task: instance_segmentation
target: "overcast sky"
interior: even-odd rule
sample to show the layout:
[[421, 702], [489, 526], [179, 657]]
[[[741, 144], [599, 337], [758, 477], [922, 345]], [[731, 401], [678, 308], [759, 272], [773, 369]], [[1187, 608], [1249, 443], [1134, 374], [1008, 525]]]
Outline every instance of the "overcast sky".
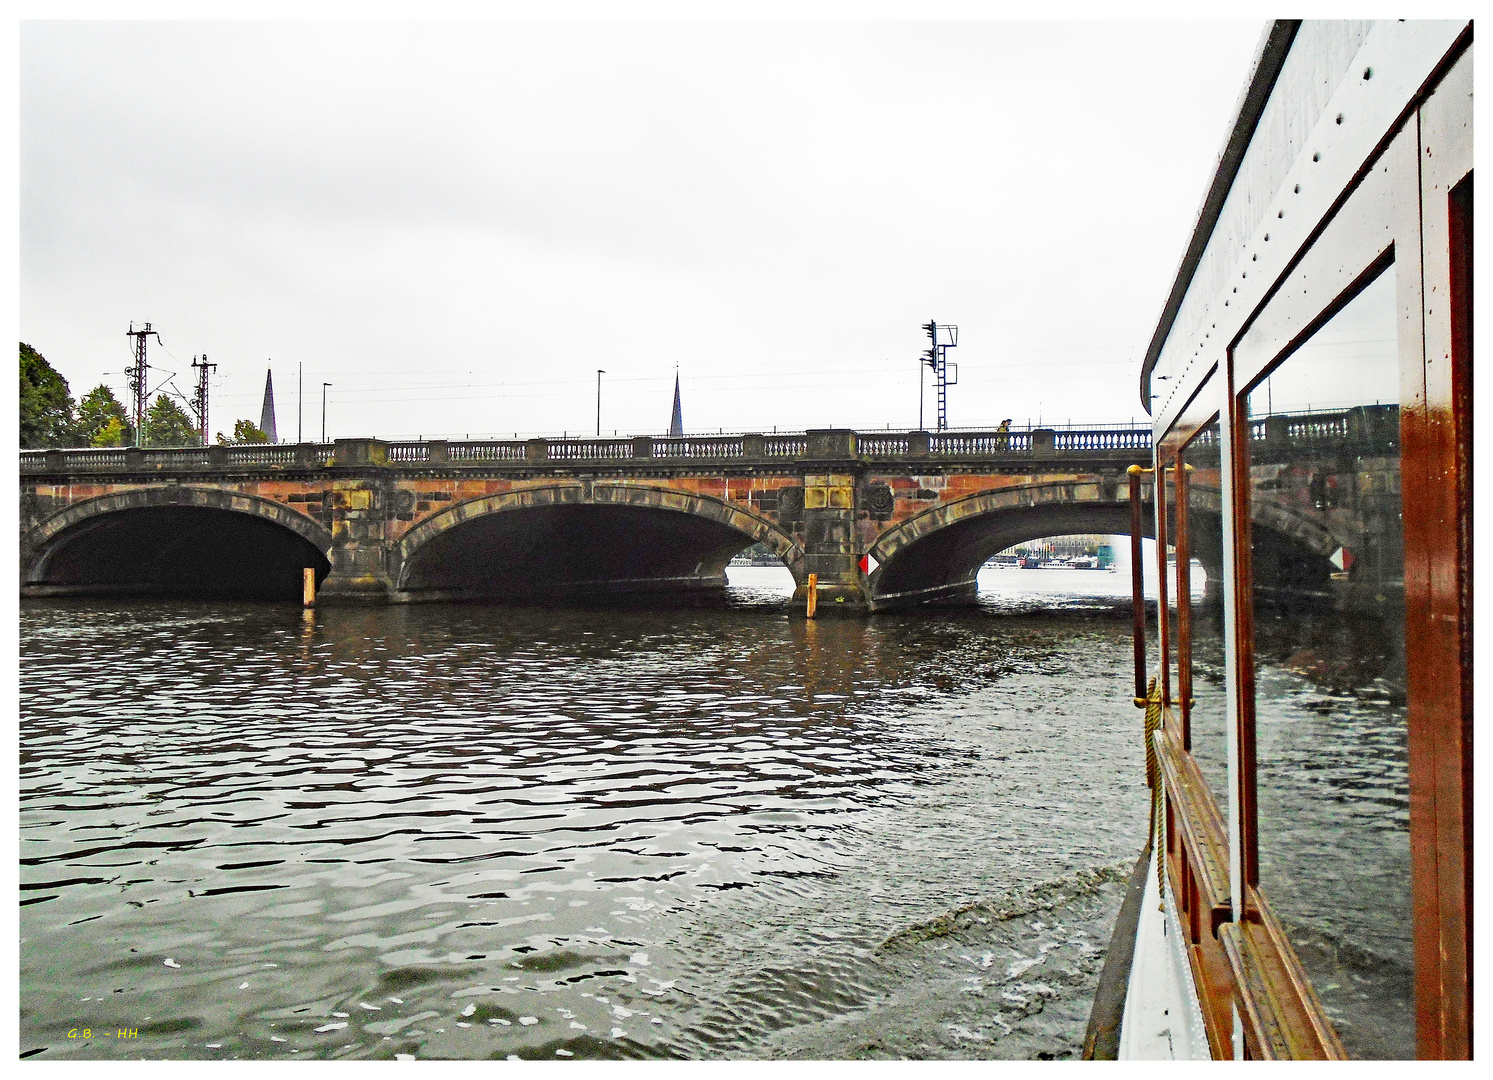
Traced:
[[[194, 354], [219, 364], [212, 389], [212, 430], [258, 415], [266, 368], [273, 367], [281, 439], [297, 438], [297, 366], [304, 368], [304, 436], [321, 437], [321, 383], [329, 381], [327, 436], [480, 437], [595, 432], [597, 368], [605, 432], [658, 433], [667, 427], [677, 364], [686, 431], [916, 427], [922, 322], [957, 323], [959, 384], [949, 390], [951, 427], [1138, 418], [1137, 370], [1194, 222], [1263, 26], [1260, 22], [507, 22], [26, 22], [20, 32], [20, 338], [41, 351], [80, 395], [103, 380], [124, 400], [130, 323], [152, 322], [165, 347], [151, 345], [152, 379], [190, 392]], [[931, 380], [923, 422], [934, 426]]]

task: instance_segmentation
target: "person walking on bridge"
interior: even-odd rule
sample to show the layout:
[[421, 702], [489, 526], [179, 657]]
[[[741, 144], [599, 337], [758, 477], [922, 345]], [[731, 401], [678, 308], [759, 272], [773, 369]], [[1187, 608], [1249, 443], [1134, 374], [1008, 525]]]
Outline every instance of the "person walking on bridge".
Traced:
[[997, 429], [996, 449], [1000, 450], [1008, 450], [1010, 441], [1009, 436], [1011, 419], [1008, 418], [1001, 421]]

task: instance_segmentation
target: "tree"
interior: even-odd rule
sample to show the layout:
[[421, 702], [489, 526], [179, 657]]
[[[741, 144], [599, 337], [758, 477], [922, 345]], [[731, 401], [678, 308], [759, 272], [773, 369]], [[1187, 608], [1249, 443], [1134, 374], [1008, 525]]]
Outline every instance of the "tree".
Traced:
[[225, 438], [221, 432], [217, 436], [217, 440], [220, 444], [229, 445], [244, 443], [268, 443], [269, 439], [267, 434], [249, 420], [242, 419], [235, 422], [232, 438]]
[[96, 447], [117, 447], [129, 445], [132, 441], [130, 437], [131, 429], [117, 417], [109, 417], [104, 426], [97, 430], [90, 439], [90, 445]]
[[66, 446], [71, 442], [74, 405], [66, 379], [52, 368], [44, 356], [22, 341], [19, 345], [19, 426], [20, 446], [24, 448], [46, 448]]
[[133, 434], [125, 408], [117, 399], [108, 385], [100, 384], [84, 396], [78, 404], [75, 436], [77, 443], [94, 446], [114, 446], [127, 445]]
[[172, 398], [159, 394], [148, 409], [144, 425], [142, 444], [155, 447], [200, 446], [200, 437], [188, 415]]

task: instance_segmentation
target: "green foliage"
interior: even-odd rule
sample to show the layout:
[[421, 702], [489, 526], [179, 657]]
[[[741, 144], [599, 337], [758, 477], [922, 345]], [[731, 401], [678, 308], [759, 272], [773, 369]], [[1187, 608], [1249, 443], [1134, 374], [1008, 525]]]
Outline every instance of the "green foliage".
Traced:
[[103, 426], [98, 429], [89, 439], [89, 445], [96, 447], [117, 447], [130, 445], [130, 428], [117, 417], [109, 417]]
[[200, 445], [200, 437], [187, 413], [172, 398], [159, 394], [148, 409], [144, 425], [142, 445], [156, 447], [179, 447]]
[[133, 434], [125, 408], [115, 397], [111, 389], [106, 385], [100, 384], [84, 396], [78, 404], [75, 440], [79, 445], [104, 446], [128, 445]]
[[217, 441], [221, 444], [230, 445], [242, 443], [268, 443], [269, 439], [267, 434], [249, 420], [242, 419], [235, 422], [232, 438], [226, 438], [221, 432], [217, 436]]
[[66, 379], [53, 369], [43, 356], [23, 341], [19, 346], [19, 434], [21, 448], [47, 448], [69, 446], [73, 433], [73, 401]]

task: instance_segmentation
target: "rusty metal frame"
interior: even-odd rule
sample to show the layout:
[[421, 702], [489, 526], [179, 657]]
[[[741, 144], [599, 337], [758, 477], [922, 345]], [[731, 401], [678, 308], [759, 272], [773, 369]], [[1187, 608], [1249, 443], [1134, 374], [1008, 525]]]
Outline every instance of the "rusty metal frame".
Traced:
[[1174, 462], [1176, 578], [1178, 617], [1178, 636], [1176, 656], [1179, 712], [1181, 717], [1181, 739], [1184, 749], [1190, 754], [1192, 749], [1191, 730], [1191, 708], [1193, 700], [1191, 662], [1190, 546], [1188, 532], [1188, 467], [1184, 461], [1183, 448], [1178, 448]]
[[1132, 621], [1134, 676], [1134, 704], [1140, 708], [1146, 708], [1148, 695], [1147, 678], [1143, 570], [1143, 534], [1141, 492], [1141, 478], [1143, 473], [1152, 473], [1154, 486], [1154, 471], [1133, 465], [1127, 471], [1130, 506], [1130, 543], [1132, 582]]
[[1422, 348], [1417, 356], [1402, 349], [1401, 435], [1404, 457], [1413, 467], [1401, 471], [1406, 558], [1405, 595], [1410, 709], [1412, 870], [1415, 880], [1415, 965], [1418, 1054], [1423, 1057], [1471, 1057], [1472, 1001], [1472, 776], [1471, 317], [1472, 50], [1470, 44], [1416, 114], [1414, 165], [1403, 168], [1419, 212], [1397, 224], [1421, 257], [1402, 299], [1401, 317]]

